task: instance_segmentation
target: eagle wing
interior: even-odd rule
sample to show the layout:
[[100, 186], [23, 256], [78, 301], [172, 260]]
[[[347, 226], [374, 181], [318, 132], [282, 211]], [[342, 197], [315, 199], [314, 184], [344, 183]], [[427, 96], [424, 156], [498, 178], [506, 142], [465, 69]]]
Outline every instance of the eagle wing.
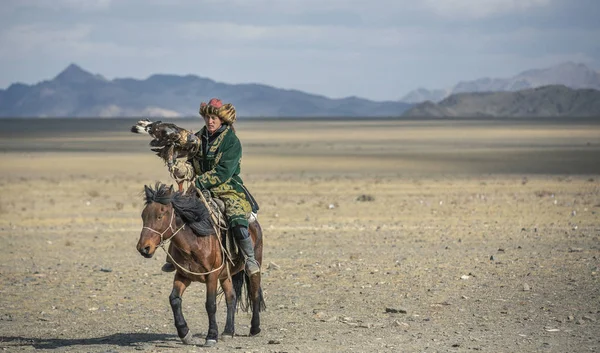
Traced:
[[144, 119], [137, 122], [137, 124], [131, 127], [131, 132], [150, 135], [152, 139], [149, 144], [151, 148], [168, 166], [171, 169], [177, 158], [187, 157], [191, 154], [198, 152], [200, 144], [198, 137], [191, 131], [180, 127], [172, 123], [165, 123], [161, 121], [157, 121], [153, 122], [148, 119]]

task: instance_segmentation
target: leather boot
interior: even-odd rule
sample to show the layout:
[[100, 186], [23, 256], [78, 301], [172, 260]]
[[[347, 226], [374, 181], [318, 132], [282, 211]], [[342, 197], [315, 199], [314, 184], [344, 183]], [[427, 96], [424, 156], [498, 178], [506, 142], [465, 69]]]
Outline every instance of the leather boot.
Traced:
[[233, 234], [241, 251], [245, 257], [245, 267], [246, 273], [250, 276], [260, 272], [260, 265], [255, 258], [254, 250], [247, 226], [237, 225], [232, 228]]
[[242, 252], [246, 258], [245, 268], [248, 275], [250, 276], [260, 272], [260, 268], [258, 263], [255, 258], [253, 245], [252, 241], [249, 237], [247, 238], [238, 240], [238, 244]]

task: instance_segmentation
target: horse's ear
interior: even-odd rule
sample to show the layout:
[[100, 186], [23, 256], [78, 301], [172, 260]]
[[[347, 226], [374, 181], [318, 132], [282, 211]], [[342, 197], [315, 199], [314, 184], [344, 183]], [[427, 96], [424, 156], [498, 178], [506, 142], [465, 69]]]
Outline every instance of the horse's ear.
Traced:
[[151, 188], [146, 185], [144, 185], [144, 189], [146, 200], [151, 200], [153, 198], [153, 194], [154, 194]]
[[171, 184], [169, 188], [170, 194], [174, 193], [174, 188], [172, 184]]

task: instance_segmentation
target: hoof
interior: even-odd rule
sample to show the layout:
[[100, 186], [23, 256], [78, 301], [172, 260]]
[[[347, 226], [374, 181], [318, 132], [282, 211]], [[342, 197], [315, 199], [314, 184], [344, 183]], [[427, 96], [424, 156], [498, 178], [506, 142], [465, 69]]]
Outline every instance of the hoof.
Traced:
[[251, 327], [250, 334], [248, 335], [253, 336], [255, 336], [259, 334], [261, 331], [261, 329], [260, 328], [252, 329]]
[[161, 271], [169, 273], [170, 272], [174, 272], [176, 269], [174, 265], [170, 263], [167, 262], [162, 266]]
[[221, 337], [234, 337], [235, 335], [236, 334], [232, 331], [233, 332], [224, 332], [226, 331], [222, 332]]
[[212, 347], [216, 345], [217, 344], [217, 340], [211, 339], [206, 339], [205, 344], [204, 342], [204, 347]]
[[189, 331], [187, 335], [181, 339], [182, 342], [187, 345], [201, 345], [201, 341], [197, 338], [194, 338], [191, 331]]

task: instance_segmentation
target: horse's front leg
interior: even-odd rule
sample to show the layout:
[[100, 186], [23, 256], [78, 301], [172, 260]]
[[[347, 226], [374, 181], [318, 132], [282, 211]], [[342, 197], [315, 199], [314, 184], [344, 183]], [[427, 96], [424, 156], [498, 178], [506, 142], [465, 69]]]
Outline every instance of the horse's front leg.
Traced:
[[207, 335], [205, 341], [205, 346], [213, 346], [217, 343], [218, 337], [218, 326], [216, 320], [216, 299], [217, 293], [218, 273], [212, 273], [206, 277], [206, 301], [205, 306], [208, 316], [209, 321], [209, 325]]
[[236, 296], [230, 276], [225, 278], [220, 281], [225, 296], [227, 308], [227, 315], [225, 328], [222, 335], [230, 335], [233, 337], [235, 333], [235, 318]]
[[175, 325], [178, 335], [184, 344], [200, 344], [193, 339], [182, 312], [182, 295], [191, 282], [189, 279], [183, 277], [177, 273], [174, 279], [172, 292], [169, 297], [170, 304], [173, 312]]

